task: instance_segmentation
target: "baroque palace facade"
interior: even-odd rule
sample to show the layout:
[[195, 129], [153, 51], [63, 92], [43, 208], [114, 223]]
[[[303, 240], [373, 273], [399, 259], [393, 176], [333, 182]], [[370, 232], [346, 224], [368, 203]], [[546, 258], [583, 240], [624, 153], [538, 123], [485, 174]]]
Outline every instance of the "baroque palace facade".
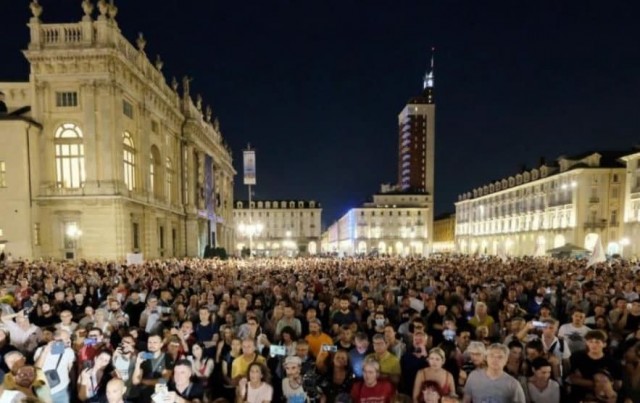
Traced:
[[15, 257], [94, 258], [121, 259], [129, 253], [141, 253], [146, 258], [188, 256], [201, 256], [207, 244], [233, 249], [233, 170], [231, 153], [223, 140], [218, 121], [199, 95], [192, 100], [187, 76], [182, 81], [181, 92], [175, 77], [169, 84], [162, 73], [163, 63], [159, 58], [152, 64], [145, 53], [146, 40], [140, 34], [134, 47], [122, 34], [116, 21], [117, 7], [99, 0], [96, 19], [92, 3], [86, 0], [81, 3], [85, 15], [80, 22], [57, 24], [43, 23], [40, 19], [42, 8], [36, 1], [31, 2], [30, 43], [24, 53], [30, 64], [29, 82], [0, 84], [0, 91], [5, 92], [8, 114], [0, 117], [0, 244]]
[[564, 246], [567, 242], [591, 251], [599, 240], [609, 255], [619, 254], [626, 257], [638, 254], [640, 208], [640, 175], [638, 162], [640, 153], [602, 151], [584, 153], [580, 155], [558, 158], [555, 163], [546, 164], [488, 184], [461, 195], [456, 205], [456, 247], [459, 252], [497, 255], [532, 256], [543, 256], [549, 249]]

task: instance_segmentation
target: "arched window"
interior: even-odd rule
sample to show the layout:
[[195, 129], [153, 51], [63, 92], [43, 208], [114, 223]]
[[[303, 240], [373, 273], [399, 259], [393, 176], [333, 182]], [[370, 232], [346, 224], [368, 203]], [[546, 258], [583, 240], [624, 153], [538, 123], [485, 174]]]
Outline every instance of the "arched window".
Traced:
[[124, 173], [124, 181], [126, 186], [128, 190], [133, 191], [136, 187], [135, 174], [136, 166], [135, 155], [136, 151], [134, 145], [131, 134], [125, 131], [123, 134], [123, 151]]
[[83, 135], [79, 127], [71, 123], [65, 123], [58, 127], [55, 134], [55, 142], [57, 186], [63, 188], [79, 188], [84, 186], [85, 178]]
[[174, 173], [171, 159], [168, 156], [166, 159], [166, 194], [166, 198], [167, 202], [171, 203], [172, 201], [172, 191], [173, 177]]
[[155, 145], [151, 147], [150, 155], [149, 176], [149, 180], [150, 192], [157, 198], [161, 197], [161, 165], [161, 160], [160, 153], [157, 147]]

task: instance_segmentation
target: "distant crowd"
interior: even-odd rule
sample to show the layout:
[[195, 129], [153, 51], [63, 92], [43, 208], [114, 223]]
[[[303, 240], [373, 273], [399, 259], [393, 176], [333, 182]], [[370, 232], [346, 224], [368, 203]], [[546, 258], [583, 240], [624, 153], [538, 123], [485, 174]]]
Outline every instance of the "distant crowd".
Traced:
[[250, 402], [344, 402], [367, 403], [412, 402], [468, 402], [481, 403], [520, 402], [640, 402], [640, 267], [629, 261], [616, 260], [587, 268], [585, 261], [542, 258], [502, 258], [453, 256], [432, 258], [319, 258], [226, 260], [176, 259], [128, 265], [111, 262], [3, 261], [0, 265], [0, 403], [28, 401], [55, 402]]

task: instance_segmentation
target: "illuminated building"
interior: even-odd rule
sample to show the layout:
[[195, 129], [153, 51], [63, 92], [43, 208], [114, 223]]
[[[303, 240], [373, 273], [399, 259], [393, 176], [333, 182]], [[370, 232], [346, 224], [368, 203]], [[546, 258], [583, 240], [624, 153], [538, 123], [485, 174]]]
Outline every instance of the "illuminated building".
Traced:
[[623, 236], [623, 226], [622, 215], [624, 211], [625, 191], [625, 167], [622, 159], [624, 152], [603, 152], [586, 153], [569, 157], [561, 157], [553, 164], [542, 163], [534, 169], [526, 169], [512, 176], [489, 183], [459, 196], [456, 206], [456, 245], [459, 252], [510, 256], [534, 255], [541, 256], [548, 250], [569, 243], [592, 250], [598, 237], [609, 254], [620, 253], [620, 241]]
[[321, 217], [322, 209], [320, 203], [313, 201], [267, 200], [252, 200], [250, 206], [248, 201], [238, 201], [234, 202], [233, 218], [236, 231], [235, 250], [236, 254], [240, 255], [243, 249], [251, 249], [249, 245], [253, 246], [252, 254], [258, 256], [283, 256], [314, 255], [320, 252], [321, 228]]
[[431, 247], [432, 237], [434, 189], [435, 131], [434, 67], [432, 55], [430, 70], [425, 74], [422, 93], [408, 101], [398, 116], [398, 183], [394, 186], [383, 185], [380, 192], [374, 195], [371, 202], [365, 204], [361, 207], [351, 209], [328, 229], [323, 239], [322, 251], [326, 253], [337, 253], [349, 255], [360, 254], [427, 255]]
[[447, 213], [434, 218], [433, 225], [433, 247], [432, 251], [435, 253], [450, 253], [455, 251], [455, 214]]
[[16, 257], [91, 258], [121, 259], [129, 253], [142, 253], [145, 258], [202, 255], [207, 244], [233, 248], [232, 204], [234, 171], [230, 152], [224, 143], [218, 123], [199, 95], [192, 100], [188, 78], [183, 79], [180, 94], [175, 77], [169, 84], [162, 73], [162, 60], [151, 62], [145, 53], [146, 40], [140, 35], [133, 46], [122, 34], [116, 21], [117, 7], [101, 0], [96, 14], [90, 1], [81, 2], [85, 16], [78, 22], [59, 24], [44, 23], [39, 19], [43, 8], [36, 2], [31, 2], [30, 41], [24, 53], [30, 65], [29, 82], [0, 83], [0, 90], [5, 93], [10, 114], [0, 117], [0, 243]]

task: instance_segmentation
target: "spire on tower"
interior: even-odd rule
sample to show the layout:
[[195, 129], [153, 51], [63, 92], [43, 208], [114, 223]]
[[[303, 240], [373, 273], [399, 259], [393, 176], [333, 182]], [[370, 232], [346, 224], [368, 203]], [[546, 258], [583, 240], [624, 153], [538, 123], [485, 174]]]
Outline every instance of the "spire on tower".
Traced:
[[428, 88], [433, 88], [434, 86], [434, 63], [435, 47], [431, 47], [431, 53], [430, 70], [426, 72], [423, 81], [423, 89], [425, 90]]

